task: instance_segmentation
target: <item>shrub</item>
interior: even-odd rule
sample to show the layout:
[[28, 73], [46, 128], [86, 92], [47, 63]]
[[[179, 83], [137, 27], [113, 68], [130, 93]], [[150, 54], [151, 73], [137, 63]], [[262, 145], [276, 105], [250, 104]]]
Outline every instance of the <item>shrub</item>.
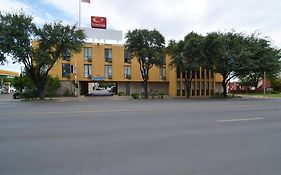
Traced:
[[163, 93], [159, 93], [158, 95], [158, 99], [159, 98], [163, 99], [164, 98], [164, 94]]
[[54, 78], [49, 76], [47, 80], [46, 86], [45, 89], [46, 94], [44, 94], [48, 97], [52, 97], [56, 96], [56, 92], [60, 87], [61, 86], [59, 78], [57, 77]]
[[22, 94], [18, 92], [17, 92], [13, 94], [13, 99], [21, 99], [22, 98]]
[[29, 90], [23, 93], [22, 92], [22, 97], [26, 100], [31, 100], [35, 99], [39, 96], [37, 91], [34, 89], [30, 90]]
[[134, 98], [132, 99], [139, 99], [140, 95], [139, 93], [134, 93], [130, 95]]

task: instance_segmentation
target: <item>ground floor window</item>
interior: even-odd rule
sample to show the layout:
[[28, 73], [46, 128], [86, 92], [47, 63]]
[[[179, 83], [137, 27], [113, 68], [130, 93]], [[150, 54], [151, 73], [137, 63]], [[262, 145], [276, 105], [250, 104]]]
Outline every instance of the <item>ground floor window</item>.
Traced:
[[[188, 91], [189, 90], [191, 96], [208, 96], [212, 94], [211, 92], [213, 91], [213, 81], [200, 81], [200, 79], [196, 80], [193, 80], [190, 85], [190, 89], [187, 89], [186, 90], [185, 83], [186, 82], [182, 81], [178, 80], [177, 83], [177, 90], [176, 92], [177, 96], [186, 96], [186, 95]], [[180, 83], [182, 82], [182, 84]]]

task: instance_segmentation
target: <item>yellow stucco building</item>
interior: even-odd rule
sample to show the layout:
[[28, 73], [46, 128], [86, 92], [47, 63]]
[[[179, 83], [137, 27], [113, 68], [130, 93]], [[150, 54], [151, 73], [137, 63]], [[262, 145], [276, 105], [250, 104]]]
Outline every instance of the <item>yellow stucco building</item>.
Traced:
[[[54, 77], [57, 76], [61, 81], [62, 85], [60, 89], [61, 94], [68, 92], [79, 95], [84, 95], [90, 92], [94, 83], [110, 83], [116, 85], [116, 93], [120, 93], [128, 95], [135, 93], [143, 93], [143, 88], [142, 79], [139, 66], [137, 59], [130, 60], [129, 55], [122, 44], [106, 44], [96, 43], [86, 43], [79, 54], [66, 53], [64, 57], [56, 62], [49, 74]], [[176, 67], [171, 67], [169, 56], [163, 54], [161, 57], [163, 64], [160, 68], [155, 66], [149, 71], [149, 78], [148, 93], [163, 93], [172, 96], [186, 96], [186, 91], [184, 87], [184, 77]], [[191, 73], [193, 77], [192, 87], [190, 91], [191, 96], [210, 96], [212, 92], [220, 91], [220, 87], [221, 77], [213, 72], [202, 69], [200, 71]]]

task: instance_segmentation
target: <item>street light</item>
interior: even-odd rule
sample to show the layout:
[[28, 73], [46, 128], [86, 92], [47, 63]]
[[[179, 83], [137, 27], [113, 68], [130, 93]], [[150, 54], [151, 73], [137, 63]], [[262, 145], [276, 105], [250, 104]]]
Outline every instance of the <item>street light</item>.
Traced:
[[266, 76], [266, 72], [264, 70], [264, 73], [263, 77], [264, 75], [263, 80], [263, 86], [264, 98], [266, 94], [266, 79], [265, 81]]
[[21, 69], [20, 76], [20, 93], [24, 92], [23, 91], [23, 85], [22, 81], [23, 71], [23, 67], [21, 65], [20, 71]]

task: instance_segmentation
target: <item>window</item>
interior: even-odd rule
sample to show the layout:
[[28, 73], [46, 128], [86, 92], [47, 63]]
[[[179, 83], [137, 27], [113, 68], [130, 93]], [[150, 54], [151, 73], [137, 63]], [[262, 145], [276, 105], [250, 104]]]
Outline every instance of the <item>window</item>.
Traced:
[[211, 71], [211, 76], [210, 76], [212, 80], [214, 77], [214, 71]]
[[131, 63], [131, 61], [130, 54], [128, 50], [125, 50], [124, 53], [124, 62], [127, 63]]
[[159, 59], [160, 63], [160, 65], [166, 65], [166, 57], [165, 53], [160, 53]]
[[181, 71], [179, 70], [181, 70], [180, 66], [177, 66], [176, 70], [177, 72], [177, 78], [180, 78]]
[[84, 77], [91, 77], [92, 73], [92, 65], [90, 64], [84, 64]]
[[104, 74], [105, 78], [107, 78], [111, 79], [112, 77], [112, 66], [110, 65], [105, 65], [105, 76]]
[[180, 81], [177, 81], [177, 96], [180, 96]]
[[105, 61], [108, 62], [112, 62], [112, 49], [110, 48], [105, 48], [105, 53], [104, 51], [105, 55], [104, 54], [105, 57]]
[[67, 64], [63, 63], [62, 66], [62, 77], [66, 77], [69, 78], [70, 76], [70, 64]]
[[69, 49], [67, 49], [65, 53], [63, 55], [63, 60], [65, 60], [70, 61], [71, 55], [71, 53]]
[[202, 79], [206, 78], [205, 77], [205, 73], [204, 69], [202, 69], [201, 74]]
[[129, 66], [124, 66], [124, 78], [127, 79], [131, 79], [131, 67]]
[[196, 71], [197, 77], [197, 79], [200, 79], [200, 71]]
[[166, 68], [165, 67], [161, 67], [160, 70], [160, 79], [165, 80], [166, 80]]
[[91, 47], [88, 47], [84, 48], [84, 61], [92, 61], [92, 48]]
[[206, 72], [206, 79], [209, 79], [209, 73], [210, 73], [208, 69]]

